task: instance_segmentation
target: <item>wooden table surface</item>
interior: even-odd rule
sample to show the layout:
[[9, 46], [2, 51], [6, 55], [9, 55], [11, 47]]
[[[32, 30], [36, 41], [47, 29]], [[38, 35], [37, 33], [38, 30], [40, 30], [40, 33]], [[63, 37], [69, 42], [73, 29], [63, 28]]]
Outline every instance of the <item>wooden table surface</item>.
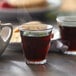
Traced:
[[0, 58], [0, 76], [76, 76], [76, 56], [70, 56], [62, 54], [54, 53], [49, 52], [48, 54], [47, 63], [43, 65], [27, 65], [24, 60], [24, 58], [22, 52], [23, 51], [15, 50], [10, 50], [10, 48], [7, 48], [6, 50]]

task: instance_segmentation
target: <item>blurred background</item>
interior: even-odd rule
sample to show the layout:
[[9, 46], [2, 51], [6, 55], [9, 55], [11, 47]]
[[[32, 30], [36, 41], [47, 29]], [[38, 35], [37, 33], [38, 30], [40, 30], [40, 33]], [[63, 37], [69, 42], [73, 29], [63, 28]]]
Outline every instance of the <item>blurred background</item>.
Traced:
[[[45, 2], [48, 4], [44, 5], [43, 4], [36, 7], [36, 5], [34, 6], [30, 6], [29, 4], [29, 7], [24, 7], [26, 8], [22, 7], [16, 7], [15, 5], [15, 7], [11, 5], [10, 1], [12, 2], [16, 1], [17, 3], [20, 1], [17, 0], [0, 0], [0, 20], [5, 21], [3, 22], [7, 22], [11, 21], [13, 24], [13, 22], [17, 23], [15, 22], [20, 23], [27, 22], [33, 20], [37, 20], [47, 23], [51, 22], [55, 22], [57, 20], [55, 20], [57, 16], [64, 15], [75, 15], [76, 13], [76, 0], [45, 0], [43, 1], [47, 1]], [[31, 4], [32, 4], [36, 1], [38, 0], [24, 0], [26, 1], [29, 1], [30, 5]], [[31, 1], [33, 2], [30, 3], [30, 1]], [[25, 1], [23, 0], [21, 0], [21, 1]], [[14, 4], [16, 4], [15, 2]]]
[[[14, 28], [19, 25], [26, 22], [34, 20], [37, 21], [37, 20], [42, 22], [45, 23], [55, 25], [54, 29], [53, 30], [54, 36], [53, 40], [56, 40], [60, 38], [59, 29], [56, 25], [57, 25], [56, 20], [57, 16], [63, 16], [72, 15], [76, 15], [76, 0], [0, 0], [0, 19], [3, 23], [7, 23], [11, 22], [14, 26]], [[19, 42], [19, 33], [13, 32], [13, 36], [12, 37], [16, 41], [14, 42], [12, 38], [12, 40], [11, 43], [15, 43], [17, 44], [14, 44], [12, 48], [13, 50], [14, 48], [19, 50], [20, 48], [21, 50], [21, 46], [18, 46], [17, 42]], [[23, 4], [21, 7], [21, 3], [24, 3], [24, 7]], [[20, 6], [17, 5], [19, 4]], [[28, 3], [28, 7], [27, 5]], [[9, 47], [11, 47], [10, 45]]]

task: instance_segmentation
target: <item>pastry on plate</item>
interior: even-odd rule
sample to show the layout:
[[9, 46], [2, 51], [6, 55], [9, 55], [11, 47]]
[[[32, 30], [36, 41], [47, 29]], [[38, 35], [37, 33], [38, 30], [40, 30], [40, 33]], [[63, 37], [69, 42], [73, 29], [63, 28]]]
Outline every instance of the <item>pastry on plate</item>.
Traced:
[[13, 33], [11, 38], [10, 43], [20, 43], [21, 41], [20, 32], [15, 30], [18, 30], [17, 26], [15, 29], [14, 27]]

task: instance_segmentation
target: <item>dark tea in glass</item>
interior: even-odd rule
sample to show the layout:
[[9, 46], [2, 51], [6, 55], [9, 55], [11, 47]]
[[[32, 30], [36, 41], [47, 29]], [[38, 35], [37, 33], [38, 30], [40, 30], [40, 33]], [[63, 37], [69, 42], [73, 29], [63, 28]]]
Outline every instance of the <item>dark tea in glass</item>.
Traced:
[[[46, 59], [48, 51], [50, 47], [50, 42], [52, 34], [51, 35], [52, 30], [52, 26], [50, 25], [46, 25], [40, 24], [38, 25], [34, 25], [32, 26], [28, 25], [28, 26], [26, 25], [24, 26], [27, 26], [28, 28], [28, 29], [20, 29], [22, 43], [23, 51], [24, 55], [26, 59], [26, 62], [29, 64], [42, 64], [46, 63]], [[29, 30], [29, 26], [30, 27], [31, 27], [30, 30]]]
[[[76, 32], [76, 27], [60, 27], [61, 37], [62, 40], [64, 44], [69, 46], [68, 50], [72, 51], [76, 51], [76, 34], [75, 36]], [[67, 33], [66, 34], [66, 32], [67, 32]]]
[[65, 51], [66, 54], [69, 54], [76, 55], [76, 17], [74, 16], [64, 16], [62, 17], [58, 17], [57, 20], [60, 30], [61, 39], [63, 43], [63, 44], [68, 46], [68, 50]]

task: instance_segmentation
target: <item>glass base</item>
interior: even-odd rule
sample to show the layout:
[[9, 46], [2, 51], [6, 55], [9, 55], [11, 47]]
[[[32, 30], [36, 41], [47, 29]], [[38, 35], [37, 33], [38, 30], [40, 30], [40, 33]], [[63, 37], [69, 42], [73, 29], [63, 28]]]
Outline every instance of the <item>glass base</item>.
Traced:
[[64, 54], [72, 55], [76, 55], [76, 51], [65, 51]]
[[41, 61], [28, 61], [27, 59], [26, 63], [29, 64], [45, 64], [47, 60], [45, 59]]

